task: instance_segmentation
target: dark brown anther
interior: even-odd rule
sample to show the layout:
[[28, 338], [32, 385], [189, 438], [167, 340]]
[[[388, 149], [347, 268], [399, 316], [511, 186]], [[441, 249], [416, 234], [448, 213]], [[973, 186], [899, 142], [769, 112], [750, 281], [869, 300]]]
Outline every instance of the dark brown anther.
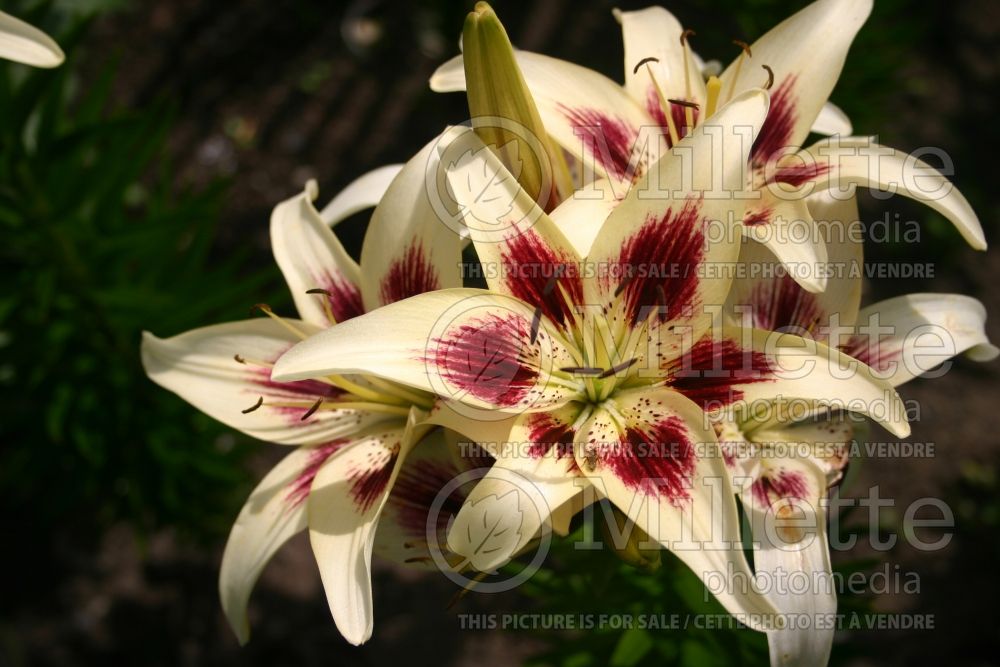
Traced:
[[680, 36], [680, 42], [682, 46], [686, 46], [688, 40], [691, 36], [695, 36], [697, 34], [694, 30], [690, 29], [685, 29]]
[[637, 74], [638, 70], [644, 65], [651, 62], [659, 63], [659, 59], [655, 57], [646, 57], [639, 61], [635, 66], [633, 70], [633, 74]]
[[636, 357], [630, 360], [617, 365], [609, 369], [600, 375], [598, 379], [603, 379], [617, 374], [618, 373], [626, 370], [639, 361]]
[[235, 361], [241, 364], [245, 364], [247, 360], [237, 353], [233, 357]]
[[619, 297], [621, 294], [634, 279], [636, 274], [630, 271], [617, 287], [614, 293], [615, 298]]
[[550, 295], [554, 290], [558, 282], [559, 275], [554, 275], [550, 277], [543, 289], [543, 295], [546, 296]]
[[305, 413], [301, 416], [300, 421], [304, 421], [314, 414], [320, 407], [324, 400], [323, 398], [318, 398], [312, 405]]
[[659, 306], [666, 307], [667, 303], [667, 299], [664, 288], [661, 284], [656, 284], [655, 288], [657, 295], [657, 302]]
[[329, 297], [333, 295], [327, 290], [322, 288], [313, 288], [305, 291], [306, 294], [321, 294], [325, 295]]
[[248, 414], [260, 408], [263, 404], [264, 400], [262, 396], [260, 396], [257, 402], [252, 406], [248, 408], [241, 411], [244, 414]]
[[769, 90], [772, 88], [774, 81], [774, 73], [771, 67], [765, 64], [761, 67], [767, 71], [768, 77], [767, 83], [765, 85], [765, 90]]
[[678, 105], [683, 107], [687, 107], [695, 109], [699, 109], [701, 107], [696, 103], [685, 100], [679, 99], [668, 99], [667, 101], [672, 104]]
[[542, 314], [542, 309], [540, 306], [535, 308], [532, 321], [530, 335], [530, 342], [532, 345], [536, 342], [539, 331]]
[[592, 377], [600, 377], [605, 372], [604, 369], [589, 367], [565, 367], [560, 369], [561, 371], [577, 375]]
[[751, 49], [749, 44], [741, 40], [733, 40], [733, 44], [740, 46], [748, 57], [752, 57]]
[[272, 312], [271, 308], [268, 304], [264, 303], [257, 303], [252, 306], [249, 311], [252, 316], [256, 311], [260, 311], [266, 313]]

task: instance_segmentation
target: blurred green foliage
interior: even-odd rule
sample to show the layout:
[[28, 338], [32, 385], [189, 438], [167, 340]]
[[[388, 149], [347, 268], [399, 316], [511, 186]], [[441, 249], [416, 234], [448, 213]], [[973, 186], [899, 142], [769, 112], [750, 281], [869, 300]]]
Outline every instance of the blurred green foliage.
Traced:
[[249, 272], [246, 253], [212, 251], [224, 184], [197, 191], [179, 188], [168, 158], [166, 141], [171, 125], [170, 105], [161, 103], [140, 111], [116, 109], [110, 101], [116, 66], [110, 64], [82, 87], [75, 71], [74, 47], [88, 22], [79, 20], [57, 37], [68, 53], [67, 65], [48, 72], [0, 62], [0, 265], [3, 277], [0, 305], [0, 425], [3, 441], [0, 483], [6, 506], [44, 535], [54, 520], [69, 526], [80, 516], [88, 530], [124, 517], [141, 526], [170, 523], [194, 533], [224, 527], [231, 518], [234, 491], [243, 485], [242, 448], [234, 435], [145, 379], [137, 346], [144, 327], [166, 336], [204, 324], [245, 316], [246, 294], [262, 290], [271, 273]]
[[[620, 560], [609, 546], [595, 550], [574, 548], [585, 539], [585, 526], [580, 526], [570, 538], [554, 540], [545, 566], [522, 587], [523, 592], [537, 601], [540, 607], [532, 612], [567, 616], [574, 619], [591, 618], [596, 627], [574, 631], [543, 631], [538, 635], [549, 647], [529, 663], [538, 667], [632, 667], [650, 665], [705, 666], [751, 664], [767, 664], [767, 644], [763, 634], [744, 629], [713, 628], [707, 629], [696, 627], [696, 618], [727, 618], [725, 610], [706, 590], [700, 579], [671, 552], [662, 551], [662, 566], [653, 573], [644, 572]], [[633, 627], [620, 627], [625, 621], [614, 620], [615, 616], [632, 621]], [[597, 522], [604, 521], [598, 510], [594, 515]]]

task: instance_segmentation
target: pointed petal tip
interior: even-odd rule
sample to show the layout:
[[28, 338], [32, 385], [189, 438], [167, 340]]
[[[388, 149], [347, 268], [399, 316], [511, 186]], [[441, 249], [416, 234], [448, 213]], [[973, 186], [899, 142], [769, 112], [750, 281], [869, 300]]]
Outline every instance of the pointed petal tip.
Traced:
[[804, 289], [811, 293], [817, 294], [825, 292], [829, 284], [828, 277], [824, 274], [816, 276], [811, 276], [799, 279], [796, 282]]
[[65, 55], [61, 48], [50, 36], [37, 28], [19, 19], [4, 12], [0, 11], [0, 58], [36, 67], [48, 69], [61, 65], [65, 60]]

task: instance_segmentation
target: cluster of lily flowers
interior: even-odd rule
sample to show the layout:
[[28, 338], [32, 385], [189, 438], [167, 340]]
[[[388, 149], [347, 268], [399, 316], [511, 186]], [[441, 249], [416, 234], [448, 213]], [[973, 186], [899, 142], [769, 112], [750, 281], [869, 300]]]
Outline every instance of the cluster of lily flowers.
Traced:
[[[291, 447], [253, 491], [232, 528], [219, 575], [223, 608], [241, 642], [248, 640], [247, 600], [264, 566], [290, 537], [307, 530], [337, 628], [356, 645], [373, 635], [372, 553], [409, 565], [490, 574], [551, 532], [566, 534], [575, 515], [596, 499], [608, 502], [652, 547], [670, 549], [703, 580], [779, 570], [830, 573], [823, 497], [841, 477], [859, 416], [870, 418], [901, 438], [910, 434], [897, 386], [960, 353], [985, 361], [998, 355], [984, 334], [985, 310], [975, 299], [953, 294], [914, 294], [861, 307], [862, 249], [854, 187], [892, 187], [945, 215], [973, 247], [986, 249], [981, 226], [967, 202], [942, 175], [924, 163], [851, 134], [849, 119], [828, 101], [852, 40], [871, 10], [870, 0], [818, 0], [748, 45], [722, 73], [691, 50], [692, 33], [661, 7], [615, 13], [625, 37], [625, 85], [577, 65], [512, 48], [495, 14], [481, 2], [466, 22], [462, 55], [443, 65], [430, 80], [435, 91], [467, 90], [472, 126], [449, 127], [406, 163], [362, 175], [319, 211], [316, 183], [275, 207], [271, 220], [272, 249], [299, 313], [291, 318], [259, 304], [260, 317], [210, 326], [164, 339], [145, 334], [141, 354], [149, 377], [214, 418], [255, 438]], [[784, 627], [785, 614], [835, 612], [833, 591], [794, 596], [754, 587], [719, 591], [718, 602], [748, 626], [768, 633], [773, 664], [826, 664], [833, 629]], [[59, 65], [63, 55], [51, 38], [0, 13], [0, 55], [43, 67]], [[335, 233], [338, 222], [374, 206], [358, 263], [348, 255]], [[487, 469], [477, 483], [431, 516], [449, 482], [473, 469]], [[462, 253], [471, 246], [487, 286], [469, 287]], [[737, 504], [751, 520], [753, 569], [744, 552]], [[517, 512], [517, 529], [498, 537], [504, 511]], [[829, 137], [802, 148], [810, 132]]]

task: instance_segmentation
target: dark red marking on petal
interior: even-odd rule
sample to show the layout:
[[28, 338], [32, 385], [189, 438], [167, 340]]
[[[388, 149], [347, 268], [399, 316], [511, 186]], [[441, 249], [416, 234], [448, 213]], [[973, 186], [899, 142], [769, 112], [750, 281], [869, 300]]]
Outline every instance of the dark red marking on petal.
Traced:
[[[691, 107], [693, 126], [687, 126], [687, 113], [684, 105], [669, 102], [671, 113], [671, 119], [681, 140], [685, 137], [697, 126], [700, 109]], [[660, 128], [668, 128], [667, 119], [660, 101], [658, 92], [654, 86], [650, 85], [647, 91], [646, 110]], [[674, 145], [671, 138], [667, 132], [664, 136], [669, 148]]]
[[797, 100], [793, 94], [793, 90], [797, 77], [796, 75], [789, 75], [770, 93], [770, 107], [759, 134], [751, 150], [751, 162], [755, 165], [762, 165], [768, 162], [772, 157], [780, 153], [789, 145], [798, 117], [796, 105]]
[[698, 281], [698, 266], [704, 258], [704, 236], [700, 214], [700, 200], [690, 200], [678, 212], [668, 209], [660, 219], [650, 218], [631, 236], [624, 242], [616, 266], [602, 276], [605, 290], [611, 291], [611, 284], [618, 286], [626, 276], [634, 276], [620, 292], [628, 318], [634, 324], [648, 315], [647, 307], [662, 306], [659, 317], [661, 322], [675, 318], [696, 305]]
[[575, 134], [583, 141], [584, 149], [607, 171], [620, 180], [630, 179], [637, 176], [641, 169], [636, 169], [636, 174], [629, 174], [632, 152], [640, 131], [621, 118], [611, 117], [595, 109], [585, 108], [570, 108], [560, 104], [557, 107], [574, 129]]
[[[442, 489], [460, 473], [457, 466], [439, 461], [419, 460], [412, 463], [408, 461], [404, 463], [390, 496], [388, 509], [394, 512], [402, 531], [414, 539], [425, 539], [430, 509], [437, 499]], [[460, 487], [445, 498], [437, 513], [437, 534], [441, 543], [446, 532], [448, 523], [460, 510], [467, 494]]]
[[830, 166], [826, 163], [812, 161], [808, 163], [798, 163], [775, 166], [771, 172], [766, 174], [768, 183], [780, 183], [795, 187], [801, 186], [808, 182], [812, 181], [825, 174], [830, 170]]
[[437, 346], [433, 356], [425, 361], [433, 363], [445, 379], [463, 393], [467, 393], [481, 400], [500, 406], [514, 405], [523, 399], [533, 387], [538, 377], [538, 370], [523, 358], [532, 346], [528, 343], [530, 322], [517, 314], [508, 313], [503, 315], [492, 314], [465, 322], [449, 331], [445, 337], [435, 340]]
[[554, 449], [554, 453], [558, 459], [565, 459], [569, 464], [569, 470], [577, 470], [574, 454], [574, 441], [576, 433], [571, 427], [572, 425], [560, 421], [548, 413], [535, 413], [529, 417], [528, 426], [528, 435], [530, 439], [528, 454], [535, 458], [541, 458]]
[[721, 454], [726, 467], [733, 470], [735, 467], [737, 456], [737, 452], [739, 444], [732, 441], [720, 441], [719, 444]]
[[743, 219], [743, 224], [751, 226], [756, 225], [767, 224], [771, 222], [773, 210], [770, 206], [757, 209], [748, 209]]
[[628, 428], [619, 444], [605, 452], [599, 449], [600, 459], [626, 487], [649, 495], [667, 500], [676, 505], [690, 498], [690, 486], [695, 470], [697, 454], [684, 422], [676, 417], [669, 417], [642, 427]]
[[756, 328], [772, 331], [781, 331], [790, 332], [800, 336], [809, 336], [825, 318], [825, 314], [816, 296], [803, 289], [789, 275], [783, 275], [774, 279], [757, 283], [749, 296], [748, 303], [740, 305], [749, 306], [752, 325]]
[[741, 399], [744, 393], [737, 387], [742, 385], [773, 380], [773, 369], [766, 354], [745, 349], [733, 340], [714, 340], [706, 337], [694, 345], [679, 358], [673, 361], [670, 368], [666, 369], [666, 384], [683, 394], [707, 410], [723, 407]]
[[314, 447], [309, 453], [306, 464], [290, 485], [285, 499], [291, 509], [301, 505], [308, 497], [311, 491], [314, 480], [320, 469], [327, 460], [350, 441], [343, 439], [338, 439], [325, 444]]
[[571, 319], [576, 305], [583, 302], [583, 290], [578, 267], [572, 257], [553, 248], [536, 231], [528, 230], [508, 239], [501, 253], [505, 284], [511, 294], [528, 304], [541, 307], [543, 313], [553, 322], [564, 325]]
[[333, 273], [326, 273], [313, 277], [318, 287], [327, 291], [328, 296], [319, 295], [315, 298], [327, 298], [336, 322], [342, 322], [365, 313], [359, 287], [341, 275]]
[[892, 370], [893, 366], [900, 358], [902, 350], [898, 343], [891, 343], [891, 337], [884, 337], [877, 341], [873, 341], [869, 335], [854, 335], [840, 348], [844, 353], [864, 363], [877, 372], [882, 373]]
[[303, 420], [305, 414], [317, 399], [331, 399], [341, 396], [344, 392], [339, 388], [327, 383], [317, 380], [305, 380], [289, 382], [279, 382], [271, 380], [271, 368], [261, 367], [254, 367], [253, 372], [252, 383], [262, 389], [267, 398], [265, 402], [303, 402], [302, 407], [278, 406], [266, 406], [272, 409], [288, 415], [289, 421], [293, 422]]
[[398, 447], [391, 450], [387, 448], [380, 448], [367, 452], [365, 463], [352, 466], [347, 473], [347, 477], [350, 488], [350, 494], [356, 504], [358, 511], [362, 513], [367, 511], [378, 501], [385, 491], [389, 483], [398, 454]]
[[383, 304], [387, 304], [402, 300], [419, 294], [439, 289], [440, 285], [438, 274], [430, 259], [430, 255], [419, 241], [415, 241], [405, 250], [402, 255], [393, 260], [387, 272], [380, 282], [380, 297]]
[[784, 499], [805, 499], [808, 494], [808, 485], [804, 475], [797, 471], [780, 469], [776, 471], [770, 471], [757, 478], [751, 486], [751, 492], [755, 501], [764, 508], [770, 507], [773, 502]]

